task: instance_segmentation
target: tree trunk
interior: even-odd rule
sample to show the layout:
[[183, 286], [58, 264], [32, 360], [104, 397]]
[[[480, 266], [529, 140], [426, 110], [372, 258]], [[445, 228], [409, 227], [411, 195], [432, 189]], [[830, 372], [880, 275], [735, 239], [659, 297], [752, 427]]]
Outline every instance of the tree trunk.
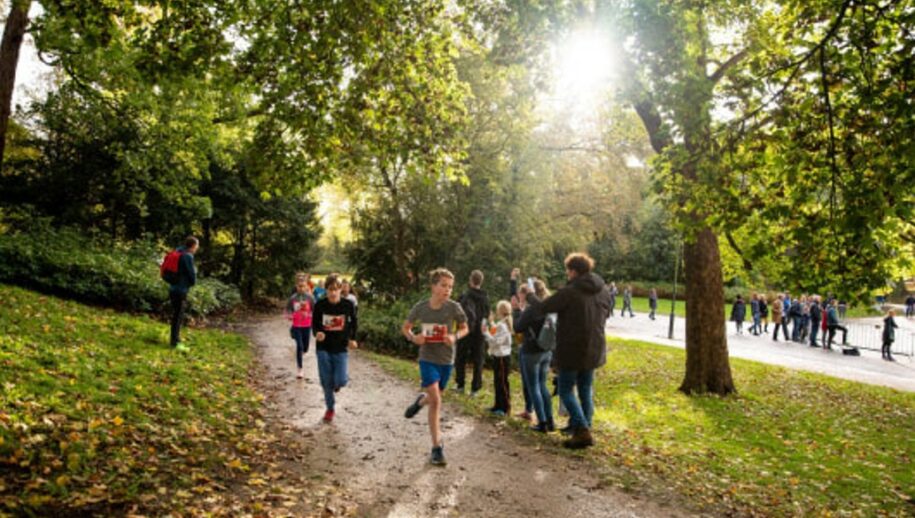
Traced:
[[710, 393], [725, 395], [736, 391], [730, 369], [727, 344], [722, 271], [717, 235], [707, 226], [697, 232], [695, 240], [684, 244], [684, 257], [686, 280], [686, 373], [679, 390], [687, 394]]
[[6, 22], [0, 46], [0, 168], [2, 165], [5, 149], [6, 134], [11, 113], [12, 98], [15, 84], [16, 71], [19, 58], [19, 53], [23, 40], [28, 22], [28, 12], [31, 1], [14, 0]]

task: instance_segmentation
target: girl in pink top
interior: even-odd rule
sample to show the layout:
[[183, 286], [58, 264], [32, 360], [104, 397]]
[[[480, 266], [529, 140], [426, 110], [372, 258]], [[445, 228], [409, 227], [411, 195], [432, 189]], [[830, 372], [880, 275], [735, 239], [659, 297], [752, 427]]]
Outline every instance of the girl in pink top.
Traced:
[[309, 290], [307, 279], [298, 279], [296, 286], [296, 291], [289, 299], [286, 306], [286, 317], [292, 322], [291, 335], [296, 345], [297, 379], [303, 379], [303, 355], [308, 352], [311, 335], [312, 317], [315, 302]]

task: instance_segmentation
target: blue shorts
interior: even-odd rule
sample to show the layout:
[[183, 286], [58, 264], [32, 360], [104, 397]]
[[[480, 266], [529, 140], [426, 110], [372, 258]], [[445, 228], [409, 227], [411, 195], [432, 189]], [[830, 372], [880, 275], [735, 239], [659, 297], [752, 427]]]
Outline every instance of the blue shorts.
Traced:
[[438, 382], [440, 390], [445, 390], [452, 372], [453, 365], [444, 365], [420, 360], [419, 363], [421, 379], [421, 386], [424, 388]]

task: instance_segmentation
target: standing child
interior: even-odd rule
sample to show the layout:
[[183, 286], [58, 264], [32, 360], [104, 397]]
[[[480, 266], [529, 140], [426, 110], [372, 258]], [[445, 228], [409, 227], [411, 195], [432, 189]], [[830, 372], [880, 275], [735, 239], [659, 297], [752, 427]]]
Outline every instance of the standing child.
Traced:
[[895, 339], [895, 330], [898, 326], [894, 319], [895, 311], [891, 309], [887, 312], [887, 316], [884, 320], [884, 327], [882, 337], [883, 341], [882, 348], [883, 359], [889, 361], [895, 361], [895, 359], [891, 356], [890, 349]]
[[[467, 318], [458, 303], [450, 299], [454, 283], [454, 275], [446, 269], [440, 268], [430, 272], [430, 298], [417, 303], [411, 310], [401, 329], [402, 333], [409, 342], [419, 346], [419, 366], [423, 391], [407, 409], [405, 413], [406, 418], [413, 418], [423, 406], [428, 406], [428, 421], [432, 445], [430, 460], [431, 464], [442, 466], [446, 464], [440, 427], [441, 394], [446, 387], [454, 365], [456, 341], [468, 334]], [[414, 326], [420, 326], [420, 334], [413, 334]]]
[[287, 319], [292, 321], [291, 334], [296, 346], [297, 379], [303, 379], [303, 355], [308, 352], [311, 335], [312, 320], [315, 302], [308, 289], [307, 279], [299, 276], [296, 283], [296, 291], [288, 300], [285, 311]]
[[497, 416], [504, 417], [510, 413], [510, 402], [509, 373], [512, 344], [512, 310], [510, 302], [502, 300], [497, 303], [495, 322], [487, 329], [484, 321], [482, 325], [483, 336], [488, 346], [488, 352], [492, 359], [492, 363], [495, 397], [495, 402], [490, 411]]
[[355, 308], [351, 302], [341, 297], [341, 283], [337, 274], [329, 274], [324, 281], [327, 296], [315, 303], [314, 322], [319, 376], [324, 393], [326, 410], [323, 420], [329, 424], [335, 416], [335, 394], [348, 383], [348, 349], [359, 346], [354, 338], [357, 330], [357, 320]]

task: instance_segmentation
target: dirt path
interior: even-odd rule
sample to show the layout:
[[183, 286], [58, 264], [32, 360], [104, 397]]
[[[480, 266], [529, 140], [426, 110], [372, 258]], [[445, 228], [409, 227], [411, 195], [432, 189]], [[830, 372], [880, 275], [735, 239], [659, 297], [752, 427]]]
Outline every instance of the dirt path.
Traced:
[[254, 340], [267, 373], [267, 401], [276, 415], [302, 434], [308, 445], [306, 458], [301, 460], [318, 476], [338, 487], [348, 496], [328, 505], [327, 513], [366, 516], [496, 516], [623, 517], [686, 516], [680, 510], [646, 501], [607, 486], [591, 462], [540, 450], [532, 442], [514, 437], [512, 431], [459, 414], [446, 401], [443, 425], [449, 464], [443, 469], [426, 463], [430, 446], [424, 411], [413, 420], [403, 418], [403, 411], [417, 393], [417, 388], [387, 374], [356, 351], [350, 354], [350, 385], [338, 394], [336, 421], [331, 425], [320, 424], [324, 409], [313, 349], [306, 357], [306, 380], [295, 380], [294, 344], [289, 338], [287, 324], [281, 317], [250, 323], [242, 329]]

